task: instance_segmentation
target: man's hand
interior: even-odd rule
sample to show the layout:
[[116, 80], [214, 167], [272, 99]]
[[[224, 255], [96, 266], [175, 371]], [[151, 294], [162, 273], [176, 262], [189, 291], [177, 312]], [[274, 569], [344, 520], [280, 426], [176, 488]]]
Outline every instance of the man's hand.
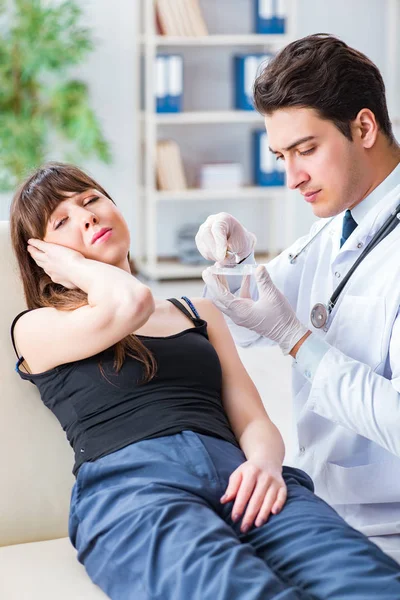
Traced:
[[240, 293], [240, 297], [235, 297], [224, 283], [222, 279], [212, 273], [207, 268], [203, 273], [203, 279], [207, 286], [214, 304], [237, 324], [253, 331], [278, 343], [285, 355], [290, 353], [296, 344], [308, 333], [308, 329], [299, 321], [286, 298], [273, 283], [265, 267], [260, 265], [255, 272], [255, 276], [259, 294], [257, 302], [252, 300], [249, 293], [249, 279], [245, 276]]
[[232, 520], [236, 523], [242, 516], [241, 530], [244, 534], [255, 524], [258, 528], [266, 522], [271, 513], [276, 514], [280, 511], [285, 503], [287, 495], [287, 488], [282, 476], [282, 468], [280, 464], [271, 463], [252, 460], [248, 460], [237, 468], [230, 477], [228, 486], [220, 502], [224, 504], [234, 500], [232, 511]]
[[208, 260], [215, 261], [222, 265], [236, 264], [249, 256], [253, 251], [256, 241], [255, 235], [246, 230], [233, 216], [227, 213], [221, 213], [209, 216], [200, 227], [195, 239], [198, 249], [202, 256]]

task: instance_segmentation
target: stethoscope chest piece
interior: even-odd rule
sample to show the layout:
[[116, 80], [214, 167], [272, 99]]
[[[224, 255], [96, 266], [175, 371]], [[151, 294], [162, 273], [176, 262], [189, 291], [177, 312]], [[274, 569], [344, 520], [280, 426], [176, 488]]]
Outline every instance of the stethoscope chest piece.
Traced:
[[324, 327], [327, 322], [328, 318], [328, 310], [325, 304], [321, 303], [316, 303], [313, 307], [311, 311], [310, 319], [313, 326], [318, 329]]
[[[327, 306], [322, 303], [316, 303], [311, 310], [310, 319], [314, 328], [319, 329], [325, 326], [332, 311], [343, 289], [354, 272], [368, 254], [384, 239], [396, 228], [400, 221], [400, 204], [395, 208], [390, 215], [374, 235], [335, 290], [330, 299]], [[290, 263], [295, 263], [296, 259], [314, 240], [321, 232], [333, 219], [333, 217], [294, 255], [290, 254], [288, 256]]]

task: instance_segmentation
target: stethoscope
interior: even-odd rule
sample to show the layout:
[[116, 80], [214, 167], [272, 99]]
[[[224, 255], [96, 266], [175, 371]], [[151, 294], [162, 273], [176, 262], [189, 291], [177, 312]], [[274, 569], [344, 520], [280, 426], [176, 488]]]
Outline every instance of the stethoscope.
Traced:
[[[349, 280], [351, 276], [360, 264], [373, 249], [394, 230], [399, 223], [400, 219], [400, 203], [373, 237], [333, 293], [327, 305], [320, 303], [316, 303], [311, 310], [310, 319], [313, 326], [318, 329], [324, 327], [343, 289]], [[296, 254], [289, 254], [288, 257], [291, 264], [295, 263], [296, 260], [305, 250], [320, 234], [332, 221], [336, 217], [332, 217]]]

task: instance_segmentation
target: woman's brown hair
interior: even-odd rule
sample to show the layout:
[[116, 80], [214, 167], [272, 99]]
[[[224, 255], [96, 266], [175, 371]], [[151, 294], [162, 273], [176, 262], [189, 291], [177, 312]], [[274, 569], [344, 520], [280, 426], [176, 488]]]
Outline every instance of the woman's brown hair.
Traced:
[[[10, 214], [10, 224], [12, 244], [19, 266], [26, 302], [29, 309], [45, 307], [53, 307], [59, 310], [73, 310], [88, 304], [87, 294], [79, 289], [68, 289], [52, 281], [42, 268], [37, 265], [27, 250], [27, 243], [30, 238], [43, 239], [50, 216], [58, 205], [66, 198], [66, 193], [81, 193], [91, 189], [97, 189], [115, 204], [109, 194], [93, 179], [76, 166], [63, 163], [49, 162], [36, 170], [20, 185], [13, 198]], [[134, 334], [130, 334], [114, 345], [115, 354], [114, 365], [116, 372], [120, 370], [127, 355], [141, 362], [144, 368], [143, 383], [151, 380], [156, 372], [156, 363], [152, 354]], [[132, 274], [135, 272], [133, 261], [129, 260]], [[98, 364], [104, 376], [101, 363]]]

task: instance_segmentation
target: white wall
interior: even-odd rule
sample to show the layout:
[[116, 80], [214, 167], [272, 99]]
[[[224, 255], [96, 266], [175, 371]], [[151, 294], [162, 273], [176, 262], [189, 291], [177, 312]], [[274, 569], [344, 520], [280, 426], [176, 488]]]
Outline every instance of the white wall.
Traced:
[[91, 27], [97, 46], [87, 62], [75, 73], [90, 85], [92, 105], [101, 122], [104, 134], [110, 143], [114, 162], [109, 166], [94, 160], [84, 165], [111, 195], [121, 209], [129, 224], [133, 226], [134, 200], [134, 165], [136, 154], [136, 142], [134, 122], [135, 98], [136, 91], [135, 80], [136, 42], [135, 35], [137, 24], [137, 0], [86, 0], [78, 2], [85, 10], [87, 25]]
[[[84, 11], [85, 25], [91, 27], [96, 44], [96, 50], [88, 56], [88, 60], [79, 68], [68, 72], [66, 76], [80, 78], [88, 83], [90, 92], [91, 104], [100, 120], [104, 135], [110, 142], [114, 160], [113, 165], [106, 165], [96, 160], [88, 161], [82, 166], [108, 190], [122, 210], [129, 223], [132, 223], [134, 197], [133, 193], [134, 181], [133, 168], [135, 157], [134, 104], [135, 85], [134, 81], [135, 67], [135, 37], [137, 9], [137, 0], [118, 0], [114, 3], [107, 0], [77, 0]], [[0, 197], [0, 219], [8, 219], [8, 207], [11, 194], [5, 194]], [[54, 147], [48, 158], [57, 160], [62, 158]]]
[[[122, 210], [130, 225], [133, 239], [137, 225], [133, 222], [134, 190], [134, 168], [136, 145], [134, 113], [136, 94], [134, 79], [136, 65], [134, 32], [136, 28], [137, 0], [119, 0], [113, 3], [108, 0], [86, 0], [80, 4], [84, 7], [87, 23], [92, 27], [97, 46], [87, 62], [75, 73], [88, 82], [93, 106], [99, 116], [104, 132], [112, 147], [114, 163], [108, 167], [94, 160], [84, 165], [108, 190]], [[298, 0], [297, 37], [317, 32], [328, 32], [340, 36], [343, 40], [364, 52], [376, 63], [386, 77], [385, 35], [386, 31], [385, 10], [386, 0], [340, 0], [328, 2], [317, 0]], [[231, 93], [228, 64], [230, 57], [228, 50], [222, 48], [217, 51], [208, 49], [188, 49], [185, 63], [185, 106], [189, 108], [229, 108]], [[187, 222], [197, 221], [217, 210], [230, 210], [262, 238], [260, 215], [265, 208], [262, 202], [248, 204], [241, 202], [219, 203], [207, 202], [200, 205], [168, 202], [161, 212], [159, 226], [160, 253], [168, 255], [175, 252], [174, 232], [169, 225], [173, 222], [176, 228]], [[192, 179], [194, 171], [190, 170], [191, 146], [195, 144], [205, 160], [212, 160], [223, 148], [228, 160], [241, 160], [249, 170], [249, 126], [237, 125], [229, 134], [229, 140], [233, 137], [235, 144], [224, 142], [224, 128], [233, 126], [224, 125], [219, 127], [201, 127], [201, 136], [194, 126], [183, 128], [177, 138], [186, 149], [189, 160], [189, 172]], [[211, 31], [244, 32], [251, 29], [251, 0], [200, 0]], [[294, 220], [293, 235], [297, 237], [306, 231], [314, 218], [308, 206], [294, 192], [292, 202]], [[201, 84], [201, 70], [205, 58], [207, 66], [207, 76], [212, 78], [213, 86], [204, 88]], [[7, 218], [7, 208], [4, 200], [0, 207], [0, 218]], [[171, 129], [165, 128], [165, 135], [171, 135]]]

